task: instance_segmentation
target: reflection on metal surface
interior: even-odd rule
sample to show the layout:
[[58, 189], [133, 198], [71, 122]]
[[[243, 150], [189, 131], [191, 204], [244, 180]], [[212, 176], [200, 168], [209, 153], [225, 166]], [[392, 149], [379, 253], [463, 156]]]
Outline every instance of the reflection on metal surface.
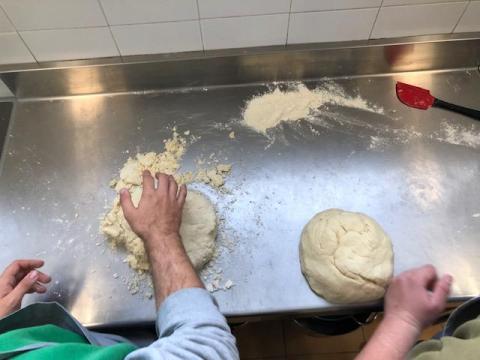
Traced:
[[72, 119], [81, 122], [94, 122], [98, 118], [94, 115], [93, 117], [91, 114], [98, 114], [104, 111], [105, 97], [99, 96], [83, 96], [74, 101], [68, 102], [68, 106], [70, 107]]
[[76, 69], [74, 68], [69, 71], [66, 75], [67, 87], [67, 93], [88, 94], [92, 94], [99, 93], [104, 91], [104, 85], [102, 81], [102, 74], [99, 68], [80, 68]]
[[49, 97], [120, 92], [138, 92], [187, 87], [198, 87], [243, 84], [256, 82], [285, 81], [304, 79], [331, 78], [409, 71], [436, 70], [450, 68], [472, 68], [480, 65], [480, 39], [464, 39], [453, 41], [433, 41], [416, 42], [411, 38], [408, 43], [378, 43], [374, 46], [350, 46], [343, 44], [332, 47], [315, 47], [315, 45], [283, 51], [257, 52], [253, 51], [234, 55], [220, 56], [187, 58], [179, 60], [147, 61], [135, 63], [56, 68], [33, 71], [26, 70], [0, 73], [0, 77], [18, 98]]
[[448, 254], [447, 258], [439, 259], [434, 255], [431, 256], [436, 259], [435, 263], [444, 263], [444, 265], [439, 268], [441, 274], [447, 273], [451, 273], [451, 269], [458, 269], [454, 272], [457, 274], [461, 274], [461, 276], [458, 275], [454, 276], [454, 281], [452, 285], [452, 293], [457, 294], [462, 294], [472, 296], [478, 296], [480, 293], [480, 287], [478, 281], [478, 267], [474, 264], [470, 263], [467, 258], [457, 251], [453, 251], [453, 250]]
[[97, 312], [102, 310], [96, 305], [96, 299], [98, 295], [99, 286], [96, 282], [93, 276], [90, 280], [81, 287], [81, 292], [79, 292], [74, 302], [71, 307], [73, 316], [80, 320], [81, 318], [84, 323], [95, 324], [99, 316]]
[[415, 154], [409, 162], [406, 169], [407, 175], [406, 181], [408, 185], [409, 195], [412, 200], [423, 210], [440, 206], [445, 193], [444, 174], [442, 173], [440, 165], [434, 154], [425, 154], [425, 149], [421, 147], [414, 147]]

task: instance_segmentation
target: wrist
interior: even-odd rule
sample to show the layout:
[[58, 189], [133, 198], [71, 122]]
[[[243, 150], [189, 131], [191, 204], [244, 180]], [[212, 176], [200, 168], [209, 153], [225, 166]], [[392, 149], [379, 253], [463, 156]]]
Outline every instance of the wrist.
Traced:
[[392, 313], [386, 312], [384, 316], [385, 321], [392, 326], [398, 326], [396, 327], [406, 330], [404, 331], [416, 332], [420, 333], [423, 329], [422, 322], [414, 316], [407, 312], [400, 312]]
[[385, 314], [383, 320], [376, 330], [374, 334], [362, 351], [358, 359], [366, 360], [375, 359], [404, 360], [418, 338], [421, 330], [409, 323], [394, 315]]
[[169, 234], [157, 233], [149, 234], [142, 237], [143, 240], [147, 249], [162, 248], [169, 247], [167, 246], [177, 245], [181, 244], [181, 238], [178, 232], [176, 233], [167, 233]]
[[384, 318], [380, 326], [381, 332], [385, 334], [383, 338], [384, 346], [388, 347], [392, 350], [392, 354], [396, 352], [399, 358], [403, 359], [403, 356], [413, 347], [421, 333], [422, 327], [417, 324], [404, 319], [400, 316], [388, 314], [385, 314]]

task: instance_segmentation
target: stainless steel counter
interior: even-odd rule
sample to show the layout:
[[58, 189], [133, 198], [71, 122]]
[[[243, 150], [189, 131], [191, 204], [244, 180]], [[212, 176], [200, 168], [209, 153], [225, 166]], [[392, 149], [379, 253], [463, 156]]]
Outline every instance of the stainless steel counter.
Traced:
[[[442, 272], [450, 272], [455, 278], [453, 299], [478, 294], [480, 284], [480, 166], [480, 123], [440, 110], [419, 111], [407, 108], [397, 100], [394, 91], [395, 79], [430, 88], [437, 97], [467, 106], [480, 107], [480, 76], [476, 68], [465, 69], [359, 76], [331, 80], [351, 96], [359, 95], [384, 110], [384, 115], [331, 105], [311, 123], [302, 121], [294, 125], [282, 125], [266, 138], [240, 125], [242, 109], [247, 99], [266, 90], [267, 85], [255, 84], [127, 93], [20, 99], [16, 102], [2, 159], [0, 178], [0, 266], [20, 257], [39, 257], [46, 260], [45, 270], [53, 275], [54, 282], [45, 296], [32, 296], [29, 300], [55, 300], [61, 302], [82, 322], [89, 325], [150, 321], [154, 319], [153, 301], [140, 295], [132, 296], [121, 279], [131, 275], [121, 253], [111, 251], [98, 233], [98, 219], [109, 207], [115, 193], [107, 186], [128, 156], [140, 151], [161, 151], [174, 126], [181, 132], [188, 130], [201, 139], [190, 146], [184, 161], [184, 169], [193, 168], [195, 158], [215, 152], [217, 157], [234, 165], [226, 186], [231, 192], [221, 195], [204, 188], [217, 205], [220, 215], [225, 218], [222, 235], [234, 241], [233, 250], [220, 256], [219, 263], [225, 278], [233, 280], [235, 287], [214, 293], [223, 312], [233, 316], [285, 312], [330, 312], [339, 310], [311, 292], [300, 271], [298, 252], [299, 235], [304, 225], [316, 212], [333, 207], [364, 212], [375, 218], [391, 236], [394, 245], [396, 273], [426, 263], [432, 263]], [[450, 125], [468, 131], [469, 139], [452, 138], [445, 132]], [[321, 79], [307, 82], [310, 87], [325, 84]], [[228, 139], [229, 131], [235, 131], [236, 139]]]

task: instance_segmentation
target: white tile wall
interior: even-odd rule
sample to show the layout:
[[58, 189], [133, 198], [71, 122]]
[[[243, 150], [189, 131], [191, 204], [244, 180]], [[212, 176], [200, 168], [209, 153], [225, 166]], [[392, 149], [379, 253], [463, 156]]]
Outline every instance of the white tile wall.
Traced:
[[116, 47], [108, 27], [102, 27], [100, 28], [70, 29], [42, 30], [40, 31], [26, 31], [20, 33], [37, 60], [41, 62], [59, 60], [87, 59], [88, 58], [118, 56], [119, 54]]
[[374, 26], [372, 34], [372, 38], [398, 37], [415, 35], [432, 34], [449, 33], [453, 31], [467, 4], [466, 2], [453, 2], [451, 3], [426, 4], [407, 6], [393, 6], [381, 8]]
[[15, 29], [8, 19], [4, 11], [0, 8], [0, 33], [7, 32], [15, 32]]
[[431, 34], [480, 31], [480, 0], [0, 0], [0, 64], [115, 56], [203, 50], [304, 43], [344, 41], [376, 38]]
[[292, 0], [291, 12], [298, 12], [319, 11], [326, 10], [347, 9], [364, 8], [371, 8], [380, 6], [383, 0], [317, 0]]
[[[378, 11], [376, 8], [370, 9], [342, 10], [317, 12], [299, 13], [291, 14], [288, 36], [288, 44], [302, 43], [321, 42], [355, 40], [368, 39], [373, 24]], [[348, 23], [348, 26], [343, 25]]]
[[15, 25], [17, 30], [30, 30], [47, 29], [70, 28], [105, 26], [106, 22], [97, 0], [1, 0], [0, 3]]
[[104, 10], [109, 25], [135, 24], [185, 20], [189, 20], [198, 19], [197, 0], [100, 0]]
[[462, 18], [456, 27], [455, 32], [467, 32], [480, 31], [480, 1], [472, 1], [468, 6]]
[[384, 0], [383, 2], [383, 6], [402, 5], [416, 5], [420, 4], [437, 3], [457, 2], [461, 2], [466, 0]]
[[221, 18], [201, 20], [201, 24], [203, 36], [204, 47], [206, 50], [226, 48], [237, 48], [254, 46], [283, 45], [286, 43], [286, 39], [288, 23], [288, 14], [280, 14], [278, 15], [266, 15], [242, 17]]
[[1, 51], [0, 56], [0, 64], [30, 63], [36, 62], [35, 60], [17, 33], [2, 33], [0, 36], [0, 47]]
[[194, 51], [203, 49], [198, 21], [187, 21], [185, 22], [173, 22], [152, 24], [130, 25], [116, 26], [112, 27], [112, 31], [122, 55], [130, 55]]
[[282, 13], [288, 13], [290, 9], [291, 0], [211, 0], [198, 0], [200, 13], [200, 18], [212, 18], [237, 16], [260, 15]]

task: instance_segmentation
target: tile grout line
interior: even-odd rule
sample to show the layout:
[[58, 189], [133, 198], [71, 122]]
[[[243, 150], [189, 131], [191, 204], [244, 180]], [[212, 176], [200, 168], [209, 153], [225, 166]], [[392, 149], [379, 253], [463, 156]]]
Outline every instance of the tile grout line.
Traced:
[[290, 0], [290, 5], [288, 15], [287, 26], [287, 30], [285, 44], [285, 48], [288, 45], [289, 31], [291, 15], [291, 12], [293, 0]]
[[451, 32], [449, 32], [453, 34], [458, 26], [461, 20], [466, 12], [468, 8], [472, 2], [471, 0], [467, 2], [463, 10], [463, 11], [458, 19]]
[[196, 0], [197, 10], [198, 19], [198, 23], [200, 34], [200, 36], [202, 44], [202, 48], [204, 55], [205, 53], [205, 46], [203, 36], [203, 34], [201, 22], [200, 9], [199, 4], [199, 0]]
[[[374, 9], [378, 7], [375, 7], [343, 8], [339, 9], [314, 10], [310, 11], [298, 11], [292, 12], [291, 9], [293, 0], [291, 0], [289, 12], [277, 12], [257, 14], [241, 15], [235, 15], [215, 17], [208, 17], [200, 18], [199, 8], [197, 5], [197, 12], [198, 16], [197, 18], [160, 21], [153, 21], [129, 23], [109, 24], [102, 6], [100, 0], [97, 0], [107, 23], [105, 26], [101, 25], [91, 26], [79, 26], [59, 27], [31, 29], [25, 29], [21, 31], [35, 31], [60, 30], [77, 29], [98, 28], [122, 26], [150, 25], [167, 23], [188, 22], [202, 20], [212, 20], [229, 19], [247, 17], [256, 17], [278, 15], [303, 14], [313, 13], [334, 12], [342, 11], [361, 10]], [[429, 5], [448, 4], [452, 4], [452, 2], [442, 2], [442, 3], [406, 5], [390, 5], [384, 7], [410, 6]], [[469, 0], [466, 2], [470, 2], [473, 0]], [[455, 1], [459, 3], [463, 1]], [[382, 4], [378, 9], [383, 6]], [[382, 0], [383, 5], [384, 0]]]
[[9, 15], [3, 7], [3, 6], [0, 2], [0, 8], [4, 13], [6, 17], [11, 24], [15, 30], [15, 32], [18, 36], [26, 48], [27, 50], [33, 58], [36, 63], [39, 64], [39, 62], [33, 52], [27, 44], [23, 37], [21, 35], [19, 31], [12, 20]]
[[374, 21], [367, 40], [371, 40], [371, 39], [376, 23], [377, 20], [382, 7], [383, 7], [384, 0], [382, 0], [379, 7]]
[[58, 31], [67, 30], [73, 30], [92, 29], [103, 29], [109, 27], [108, 23], [107, 25], [101, 26], [82, 26], [62, 27], [47, 28], [31, 29], [24, 29], [19, 31], [24, 32], [34, 32], [51, 31], [60, 30]]
[[120, 56], [121, 62], [124, 62], [124, 59], [119, 47], [112, 30], [111, 28], [104, 9], [102, 4], [100, 0], [97, 0], [97, 2], [100, 8], [103, 15], [108, 28], [108, 29], [113, 41], [118, 53], [119, 58]]

